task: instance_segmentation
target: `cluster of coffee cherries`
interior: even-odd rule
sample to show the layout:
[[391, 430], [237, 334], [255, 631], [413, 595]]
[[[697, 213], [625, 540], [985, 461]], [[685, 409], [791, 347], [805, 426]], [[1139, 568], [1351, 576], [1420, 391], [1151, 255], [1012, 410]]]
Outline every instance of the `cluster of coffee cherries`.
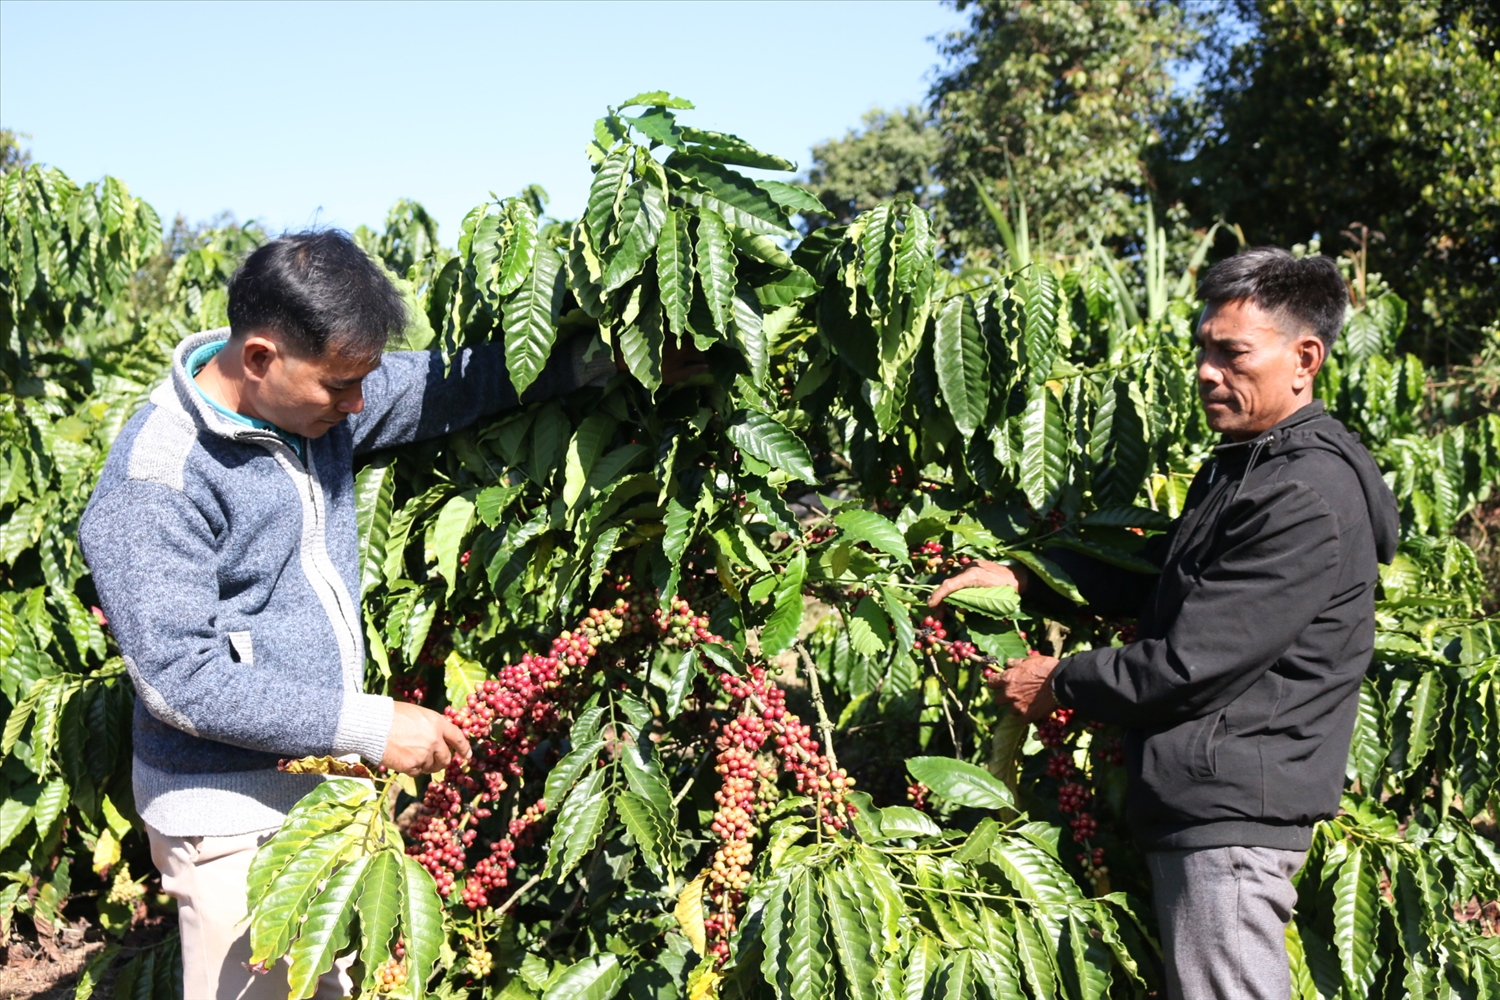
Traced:
[[407, 979], [406, 966], [404, 960], [397, 958], [391, 958], [380, 965], [376, 973], [376, 988], [378, 993], [385, 994], [394, 993], [406, 985]]
[[914, 808], [924, 812], [928, 811], [928, 799], [931, 789], [923, 783], [917, 782], [908, 785], [907, 792], [907, 799]]
[[916, 549], [912, 550], [911, 555], [912, 561], [922, 566], [930, 573], [937, 572], [943, 565], [944, 546], [936, 540], [929, 540], [924, 542]]
[[924, 542], [910, 553], [911, 560], [928, 573], [952, 572], [970, 566], [973, 561], [969, 555], [945, 555], [945, 546], [935, 539]]
[[1082, 811], [1091, 803], [1092, 793], [1086, 785], [1073, 781], [1066, 781], [1059, 787], [1057, 797], [1060, 810], [1065, 814], [1072, 816], [1088, 815]]
[[1083, 869], [1086, 877], [1095, 884], [1096, 890], [1101, 891], [1108, 891], [1104, 888], [1108, 883], [1109, 869], [1105, 862], [1105, 853], [1103, 848], [1095, 848], [1076, 854], [1076, 860]]
[[1046, 766], [1046, 777], [1065, 781], [1072, 778], [1076, 773], [1076, 769], [1070, 756], [1065, 753], [1055, 753], [1049, 756]]
[[708, 873], [708, 893], [711, 904], [704, 920], [712, 954], [721, 962], [727, 955], [753, 862], [752, 839], [758, 835], [757, 816], [764, 816], [775, 793], [773, 763], [761, 752], [770, 742], [785, 771], [793, 776], [797, 790], [815, 801], [819, 820], [830, 832], [845, 829], [855, 809], [846, 797], [855, 782], [843, 769], [835, 769], [806, 724], [786, 709], [784, 692], [768, 678], [764, 667], [751, 666], [744, 678], [725, 673], [718, 679], [730, 699], [731, 720], [722, 727], [717, 738], [716, 772], [721, 776], [721, 788], [714, 794], [718, 807], [710, 828], [720, 841]]
[[701, 643], [721, 643], [722, 639], [709, 630], [709, 618], [695, 613], [691, 606], [679, 596], [670, 601], [670, 610], [654, 609], [651, 615], [652, 620], [659, 630], [665, 633], [661, 641], [668, 649], [685, 649]]
[[426, 678], [420, 675], [394, 676], [391, 682], [391, 693], [398, 700], [414, 704], [421, 705], [426, 703], [429, 692], [428, 684]]
[[1050, 717], [1037, 723], [1036, 728], [1036, 735], [1039, 742], [1049, 749], [1055, 749], [1062, 746], [1067, 741], [1067, 730], [1074, 714], [1072, 709], [1060, 707], [1052, 713]]
[[490, 891], [505, 888], [509, 883], [509, 874], [517, 864], [513, 857], [514, 843], [508, 837], [491, 843], [489, 855], [477, 862], [465, 881], [461, 899], [464, 905], [474, 910], [478, 910], [490, 904]]
[[941, 620], [935, 616], [929, 615], [924, 617], [917, 631], [917, 636], [913, 643], [914, 650], [921, 653], [943, 649], [948, 645], [945, 641], [947, 636], [947, 632]]
[[467, 950], [465, 966], [465, 971], [472, 977], [476, 979], [485, 979], [492, 973], [494, 965], [493, 957], [488, 950], [471, 942]]
[[[1047, 758], [1045, 776], [1060, 782], [1057, 793], [1058, 808], [1067, 818], [1073, 839], [1085, 850], [1076, 857], [1086, 876], [1100, 893], [1108, 891], [1108, 868], [1105, 864], [1105, 850], [1089, 845], [1098, 833], [1097, 819], [1090, 810], [1094, 796], [1085, 776], [1079, 773], [1069, 741], [1069, 731], [1074, 718], [1073, 710], [1060, 707], [1047, 719], [1037, 724], [1036, 739], [1053, 752]], [[1095, 738], [1091, 741], [1094, 757], [1104, 763], [1123, 763], [1123, 751], [1119, 740], [1100, 740], [1099, 735], [1105, 727], [1098, 723], [1088, 723]]]
[[1097, 833], [1097, 822], [1088, 809], [1092, 799], [1092, 793], [1088, 786], [1074, 779], [1077, 771], [1066, 749], [1068, 732], [1074, 714], [1072, 710], [1060, 707], [1047, 719], [1037, 723], [1037, 740], [1055, 752], [1048, 759], [1046, 772], [1049, 777], [1064, 781], [1058, 791], [1058, 804], [1061, 811], [1068, 816], [1075, 840], [1082, 842], [1090, 839]]
[[956, 664], [961, 664], [967, 661], [981, 658], [976, 645], [963, 640], [954, 640], [948, 644], [946, 652], [950, 659]]
[[806, 537], [808, 545], [815, 545], [823, 543], [829, 540], [837, 534], [839, 529], [837, 525], [831, 524], [821, 525], [811, 528], [808, 532]]
[[[524, 654], [519, 663], [504, 666], [494, 678], [480, 683], [461, 706], [450, 706], [445, 713], [471, 740], [471, 757], [452, 761], [441, 778], [430, 781], [408, 833], [412, 841], [407, 850], [432, 874], [442, 895], [450, 895], [459, 874], [467, 869], [467, 855], [478, 837], [473, 822], [487, 818], [544, 734], [557, 730], [559, 719], [555, 692], [563, 678], [586, 667], [602, 646], [646, 629], [649, 618], [636, 601], [620, 596], [608, 608], [592, 608], [574, 629], [564, 631], [552, 641], [547, 655]], [[510, 836], [490, 843], [487, 855], [476, 863], [465, 881], [461, 900], [472, 909], [493, 905], [496, 892], [509, 886], [516, 846], [529, 841], [546, 805], [538, 802], [510, 825]]]
[[996, 658], [980, 652], [974, 644], [965, 640], [949, 640], [947, 630], [940, 618], [929, 615], [924, 618], [916, 630], [917, 637], [914, 642], [914, 649], [918, 652], [943, 653], [956, 665], [971, 663], [982, 663], [982, 679], [992, 690], [998, 688], [1000, 675], [999, 662]]
[[108, 903], [134, 907], [144, 898], [146, 891], [144, 886], [132, 878], [128, 863], [122, 863], [115, 872], [107, 898]]

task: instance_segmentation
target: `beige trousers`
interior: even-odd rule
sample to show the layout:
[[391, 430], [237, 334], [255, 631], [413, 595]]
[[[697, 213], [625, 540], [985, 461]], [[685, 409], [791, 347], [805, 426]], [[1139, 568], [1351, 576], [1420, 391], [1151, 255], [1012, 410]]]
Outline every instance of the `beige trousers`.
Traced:
[[[288, 992], [287, 966], [283, 961], [264, 974], [249, 972], [250, 938], [247, 917], [247, 874], [255, 852], [275, 831], [228, 837], [171, 837], [147, 826], [152, 858], [162, 877], [163, 890], [177, 901], [182, 951], [184, 1000], [286, 1000]], [[356, 958], [352, 951], [320, 978], [315, 1000], [338, 1000], [351, 994], [353, 985], [346, 971]]]

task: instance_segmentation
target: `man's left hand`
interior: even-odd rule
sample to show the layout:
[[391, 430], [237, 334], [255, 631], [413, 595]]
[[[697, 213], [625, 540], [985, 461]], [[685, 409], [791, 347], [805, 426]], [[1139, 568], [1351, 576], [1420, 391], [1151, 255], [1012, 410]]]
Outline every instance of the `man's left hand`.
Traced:
[[1059, 658], [1035, 654], [1022, 658], [1007, 660], [1007, 670], [1001, 675], [997, 696], [1002, 703], [1007, 705], [1027, 722], [1035, 722], [1050, 715], [1058, 706], [1049, 682], [1059, 663]]

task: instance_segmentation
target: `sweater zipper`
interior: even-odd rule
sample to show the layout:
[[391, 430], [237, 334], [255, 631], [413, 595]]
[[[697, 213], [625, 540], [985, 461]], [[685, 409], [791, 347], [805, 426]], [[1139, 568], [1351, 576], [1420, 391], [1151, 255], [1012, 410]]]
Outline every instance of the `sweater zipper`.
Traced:
[[304, 489], [313, 517], [313, 537], [317, 542], [316, 549], [306, 554], [308, 563], [317, 573], [319, 582], [329, 590], [338, 613], [338, 621], [330, 620], [330, 625], [336, 629], [340, 627], [349, 640], [350, 659], [342, 671], [347, 689], [362, 691], [362, 679], [354, 675], [362, 664], [363, 645], [358, 629], [349, 620], [346, 608], [347, 594], [342, 581], [327, 554], [326, 543], [326, 517], [320, 485], [313, 474], [314, 466], [310, 442], [305, 445], [307, 457], [305, 461], [297, 455], [296, 449], [277, 434], [254, 432], [255, 437], [282, 450], [291, 469], [299, 478], [299, 493]]
[[[316, 518], [316, 536], [319, 541], [318, 548], [314, 558], [332, 591], [351, 645], [351, 673], [357, 673], [362, 666], [363, 650], [359, 628], [358, 607], [352, 607], [344, 582], [333, 565], [327, 550], [326, 514], [320, 481], [315, 476], [310, 442], [307, 446], [307, 459], [306, 464], [309, 492]], [[362, 690], [362, 677], [346, 674], [346, 681], [354, 691]], [[356, 617], [352, 622], [348, 617], [352, 609]]]

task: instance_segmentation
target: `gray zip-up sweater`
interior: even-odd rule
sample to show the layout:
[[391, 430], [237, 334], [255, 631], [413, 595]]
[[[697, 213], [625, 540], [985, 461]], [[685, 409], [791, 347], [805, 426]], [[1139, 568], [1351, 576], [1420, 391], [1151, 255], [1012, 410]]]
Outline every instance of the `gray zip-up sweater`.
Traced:
[[[230, 335], [223, 329], [189, 336], [176, 348], [171, 375], [126, 425], [113, 447], [78, 530], [82, 549], [138, 695], [134, 723], [134, 788], [138, 812], [151, 827], [171, 836], [229, 836], [275, 828], [294, 803], [320, 779], [276, 771], [280, 758], [353, 754], [377, 763], [383, 754], [393, 714], [392, 699], [363, 692], [365, 650], [360, 601], [353, 467], [356, 454], [444, 434], [518, 404], [498, 344], [465, 350], [446, 373], [437, 354], [393, 351], [364, 382], [364, 410], [306, 444], [306, 461], [281, 435], [224, 419], [199, 393], [184, 365], [194, 349]], [[543, 399], [605, 378], [615, 369], [608, 356], [585, 365], [576, 347], [558, 351], [525, 399]]]

